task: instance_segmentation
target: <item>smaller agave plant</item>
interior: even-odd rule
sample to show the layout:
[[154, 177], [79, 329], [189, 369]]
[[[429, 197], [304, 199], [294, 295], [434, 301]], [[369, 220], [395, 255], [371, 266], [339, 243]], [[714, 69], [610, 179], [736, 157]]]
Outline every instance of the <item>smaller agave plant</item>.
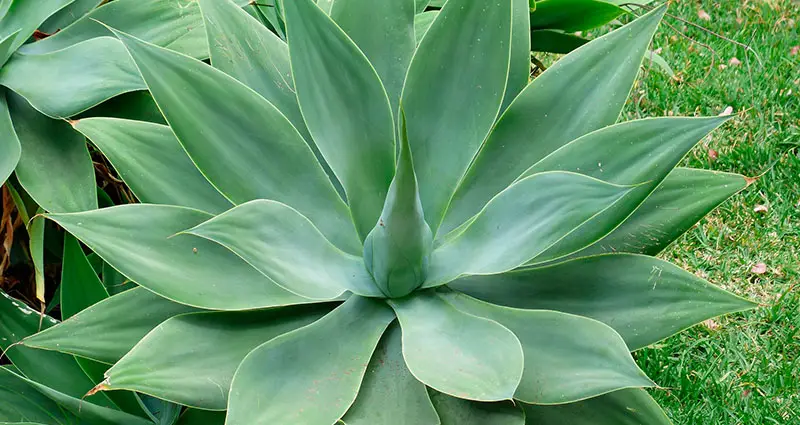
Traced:
[[141, 286], [103, 300], [59, 324], [23, 340], [21, 348], [54, 350], [111, 365], [95, 392], [135, 391], [193, 408], [190, 412], [225, 411], [214, 417], [230, 425], [275, 424], [516, 424], [669, 424], [669, 420], [642, 387], [654, 387], [629, 354], [709, 317], [750, 308], [753, 304], [653, 256], [746, 183], [742, 176], [675, 167], [688, 150], [727, 118], [662, 118], [616, 123], [651, 39], [665, 11], [664, 6], [570, 53], [528, 85], [529, 36], [515, 37], [512, 0], [448, 0], [418, 45], [414, 33], [414, 1], [336, 0], [326, 12], [311, 0], [283, 1], [288, 45], [229, 0], [201, 0], [212, 66], [117, 31], [169, 126], [112, 118], [86, 118], [72, 123], [106, 155], [142, 203], [85, 212], [47, 215], [107, 262]]

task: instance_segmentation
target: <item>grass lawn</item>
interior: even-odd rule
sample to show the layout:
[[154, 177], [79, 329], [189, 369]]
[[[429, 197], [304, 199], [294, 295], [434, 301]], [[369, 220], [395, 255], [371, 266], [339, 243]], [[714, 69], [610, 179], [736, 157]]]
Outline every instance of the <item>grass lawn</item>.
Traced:
[[[684, 162], [688, 166], [740, 173], [752, 177], [762, 175], [756, 182], [709, 216], [664, 253], [663, 257], [727, 289], [764, 304], [760, 309], [710, 321], [634, 354], [640, 366], [665, 389], [651, 391], [677, 425], [723, 425], [800, 424], [800, 55], [794, 47], [800, 45], [800, 3], [796, 0], [690, 1], [680, 0], [671, 5], [669, 13], [738, 41], [751, 44], [763, 62], [763, 67], [743, 49], [669, 16], [665, 21], [688, 36], [716, 50], [717, 58], [706, 48], [685, 38], [663, 24], [653, 44], [673, 67], [678, 81], [654, 70], [644, 73], [626, 110], [627, 118], [673, 115], [718, 115], [730, 105], [737, 117], [698, 146]], [[767, 265], [763, 274], [753, 267], [760, 263]]]

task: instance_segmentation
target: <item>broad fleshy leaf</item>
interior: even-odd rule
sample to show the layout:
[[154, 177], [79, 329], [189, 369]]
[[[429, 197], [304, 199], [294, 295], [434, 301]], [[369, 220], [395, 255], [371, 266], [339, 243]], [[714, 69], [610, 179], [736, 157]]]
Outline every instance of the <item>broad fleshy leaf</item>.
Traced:
[[452, 0], [447, 2], [421, 42], [409, 68], [403, 91], [402, 102], [406, 115], [409, 141], [413, 153], [422, 202], [427, 221], [435, 233], [441, 221], [454, 190], [497, 117], [506, 88], [511, 52], [512, 12], [512, 0], [475, 1], [471, 0]]
[[576, 172], [616, 184], [632, 185], [644, 183], [632, 190], [613, 206], [590, 220], [536, 258], [535, 263], [541, 263], [573, 253], [600, 239], [622, 223], [654, 190], [693, 146], [714, 129], [726, 121], [727, 117], [706, 118], [661, 118], [630, 121], [598, 130], [564, 145], [525, 171], [521, 178], [542, 172], [559, 170]]
[[[632, 189], [628, 187], [617, 186], [583, 175], [565, 172], [547, 172], [525, 178], [511, 186], [496, 197], [476, 216], [444, 240], [431, 256], [431, 264], [425, 288], [441, 285], [467, 274], [491, 274], [505, 272], [534, 259], [548, 248], [569, 234], [585, 222], [613, 205]], [[588, 239], [587, 245], [597, 239]]]
[[521, 408], [514, 405], [510, 402], [482, 403], [453, 397], [439, 392], [431, 391], [431, 399], [441, 420], [441, 425], [525, 425], [525, 415]]
[[377, 72], [352, 40], [311, 0], [295, 0], [284, 3], [292, 69], [298, 100], [308, 128], [321, 152], [344, 187], [354, 224], [362, 241], [377, 221], [393, 175], [395, 158], [395, 128], [389, 100]]
[[62, 352], [108, 364], [114, 364], [150, 331], [166, 319], [181, 314], [196, 311], [196, 309], [172, 302], [143, 288], [134, 288], [101, 301], [87, 308], [61, 323], [26, 338], [22, 342], [23, 346]]
[[320, 300], [329, 300], [337, 298], [347, 291], [366, 296], [381, 297], [381, 292], [374, 283], [361, 258], [344, 252], [332, 245], [308, 219], [296, 210], [279, 202], [264, 200], [257, 200], [243, 204], [183, 232], [213, 241], [230, 250], [267, 277], [285, 289], [306, 298]]
[[185, 314], [170, 318], [155, 328], [134, 347], [107, 372], [106, 389], [110, 390], [125, 389], [137, 391], [185, 405], [204, 409], [225, 410], [228, 402], [228, 392], [236, 369], [248, 353], [270, 339], [314, 322], [332, 310], [332, 305], [320, 304], [250, 312], [208, 312]]
[[63, 8], [51, 16], [39, 26], [39, 30], [50, 34], [55, 33], [63, 29], [82, 17], [101, 4], [105, 0], [74, 0], [67, 6]]
[[168, 126], [153, 123], [112, 118], [87, 118], [72, 122], [74, 128], [86, 136], [106, 156], [137, 198], [144, 203], [165, 204], [189, 207], [213, 213], [219, 213], [231, 208], [232, 204], [219, 193], [205, 178], [187, 155]]
[[525, 88], [505, 111], [475, 158], [453, 197], [441, 234], [455, 228], [475, 214], [494, 196], [520, 177], [526, 169], [565, 144], [592, 131], [613, 124], [617, 119], [629, 93], [647, 47], [666, 9], [660, 7], [641, 18], [578, 49], [561, 59]]
[[596, 319], [609, 325], [621, 335], [630, 349], [635, 350], [656, 342], [705, 319], [727, 313], [754, 308], [754, 304], [725, 291], [696, 276], [669, 263], [652, 257], [630, 254], [608, 254], [576, 259], [544, 267], [523, 269], [492, 276], [472, 276], [450, 283], [450, 287], [491, 303], [526, 309], [547, 309], [565, 312]]
[[730, 197], [748, 186], [747, 179], [742, 175], [707, 170], [684, 168], [676, 168], [629, 218], [610, 234], [596, 243], [576, 254], [582, 256], [610, 252], [624, 252], [656, 255], [693, 226], [706, 215]]
[[176, 425], [225, 425], [226, 412], [202, 410], [189, 408], [185, 410], [179, 419]]
[[530, 30], [551, 29], [556, 29], [568, 32], [582, 31], [592, 29], [606, 24], [625, 13], [625, 10], [609, 2], [600, 0], [545, 0], [536, 2], [536, 9], [530, 13]]
[[516, 335], [523, 347], [525, 363], [523, 376], [514, 398], [527, 403], [544, 404], [561, 404], [574, 402], [626, 388], [655, 386], [636, 365], [620, 335], [610, 327], [596, 320], [554, 311], [513, 309], [482, 302], [464, 295], [451, 292], [441, 295], [450, 303], [464, 312], [496, 321], [510, 330]]
[[243, 361], [237, 370], [231, 388], [226, 425], [288, 424], [309, 425], [324, 423], [333, 424], [343, 416], [355, 399], [371, 357], [384, 331], [395, 317], [391, 309], [380, 301], [354, 296], [319, 321], [275, 338], [253, 350]]
[[396, 174], [391, 184], [379, 221], [366, 238], [364, 249], [364, 264], [377, 285], [385, 296], [392, 298], [408, 295], [425, 281], [433, 240], [431, 230], [425, 220], [419, 195], [418, 186], [411, 154], [406, 135], [404, 122], [401, 118], [401, 149]]
[[309, 217], [334, 244], [351, 253], [359, 252], [360, 248], [347, 208], [302, 137], [281, 112], [257, 93], [228, 75], [192, 58], [146, 43], [124, 34], [118, 33], [142, 73], [148, 87], [174, 133], [197, 167], [219, 191], [235, 204], [243, 203], [254, 199], [270, 199], [287, 203]]
[[15, 53], [0, 71], [0, 83], [24, 97], [36, 109], [53, 118], [61, 118], [73, 116], [117, 95], [127, 92], [145, 89], [144, 83], [122, 45], [112, 37], [98, 37], [68, 47], [62, 50], [40, 54]]
[[535, 52], [546, 52], [560, 54], [567, 54], [589, 42], [589, 40], [575, 35], [554, 30], [539, 30], [530, 32], [531, 50]]
[[382, 338], [370, 362], [356, 400], [341, 421], [348, 425], [439, 425], [439, 418], [431, 403], [426, 387], [409, 372], [402, 355], [402, 331], [397, 323], [391, 325]]
[[4, 40], [12, 36], [0, 57], [0, 67], [8, 59], [9, 55], [22, 45], [47, 18], [72, 3], [75, 0], [51, 0], [45, 3], [26, 1], [4, 1], [4, 12], [0, 20], [0, 40]]
[[0, 94], [0, 185], [4, 184], [7, 178], [11, 175], [19, 160], [21, 152], [20, 144], [12, 123], [6, 99], [6, 94], [3, 90]]
[[505, 110], [508, 106], [525, 87], [529, 84], [531, 68], [531, 60], [530, 53], [531, 49], [530, 20], [530, 0], [512, 0], [513, 15], [512, 20], [511, 51], [508, 80], [505, 91], [501, 111]]
[[660, 407], [643, 389], [627, 389], [579, 402], [570, 404], [551, 406], [539, 406], [524, 404], [520, 405], [525, 409], [527, 425], [646, 425], [673, 425]]
[[414, 294], [410, 297], [388, 300], [398, 317], [402, 330], [402, 343], [403, 355], [410, 371], [417, 379], [438, 391], [460, 398], [478, 401], [492, 401], [511, 400], [523, 374], [523, 351], [520, 342], [510, 330], [495, 321], [464, 313], [434, 292], [428, 291]]
[[308, 303], [313, 301], [296, 295], [281, 288], [224, 247], [199, 237], [179, 233], [214, 217], [207, 213], [182, 207], [138, 204], [132, 204], [73, 214], [54, 214], [48, 216], [88, 246], [105, 261], [133, 281], [166, 298], [184, 304], [208, 309], [239, 310]]
[[73, 130], [67, 122], [51, 119], [41, 115], [28, 104], [24, 99], [9, 92], [7, 98], [15, 130], [22, 148], [22, 153], [15, 172], [21, 185], [43, 210], [54, 212], [73, 212], [97, 209], [97, 196], [93, 165], [83, 136]]
[[88, 261], [78, 241], [73, 237], [66, 235], [64, 239], [64, 249], [63, 254], [60, 293], [60, 306], [62, 321], [67, 319], [90, 306], [107, 298], [108, 292]]
[[439, 10], [433, 10], [417, 14], [415, 17], [415, 38], [418, 46], [422, 39], [429, 29], [433, 22], [439, 14]]
[[6, 368], [0, 367], [0, 418], [15, 424], [26, 423], [25, 421], [35, 421], [40, 424], [53, 425], [89, 424], [96, 425], [153, 425], [150, 421], [119, 411], [96, 405], [86, 400], [64, 394], [44, 385], [39, 384], [14, 373]]
[[331, 8], [330, 16], [356, 44], [374, 67], [386, 90], [394, 115], [398, 116], [399, 101], [408, 67], [416, 47], [415, 30], [415, 12], [417, 0], [335, 0]]

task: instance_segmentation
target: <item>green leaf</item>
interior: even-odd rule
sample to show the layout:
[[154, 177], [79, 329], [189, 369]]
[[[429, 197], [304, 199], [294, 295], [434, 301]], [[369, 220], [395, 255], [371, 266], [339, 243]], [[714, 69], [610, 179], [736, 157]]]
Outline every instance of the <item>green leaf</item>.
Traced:
[[4, 368], [0, 368], [0, 418], [17, 423], [21, 421], [35, 421], [42, 424], [53, 425], [89, 424], [96, 425], [153, 425], [149, 421], [126, 413], [96, 405], [82, 399], [70, 396], [48, 387], [29, 380]]
[[490, 130], [500, 109], [508, 77], [511, 46], [512, 16], [512, 0], [475, 1], [471, 0], [452, 0], [447, 2], [421, 42], [410, 66], [403, 91], [402, 102], [406, 114], [409, 141], [414, 158], [422, 203], [427, 221], [435, 234], [453, 193], [474, 155]]
[[430, 0], [415, 0], [415, 10], [418, 15], [423, 13], [425, 9], [428, 5], [430, 2]]
[[531, 50], [537, 52], [546, 52], [560, 54], [567, 54], [589, 42], [589, 40], [575, 35], [555, 30], [538, 30], [530, 32]]
[[260, 94], [282, 112], [303, 137], [336, 186], [339, 184], [310, 135], [299, 107], [292, 77], [288, 46], [278, 37], [229, 0], [204, 0], [200, 2], [210, 42], [211, 63], [216, 68], [235, 78]]
[[[96, 385], [83, 371], [73, 357], [65, 354], [35, 349], [18, 345], [10, 347], [24, 338], [35, 333], [40, 329], [50, 328], [58, 322], [49, 316], [41, 315], [21, 302], [10, 297], [4, 292], [0, 290], [0, 351], [7, 350], [5, 354], [19, 370], [23, 374], [30, 379], [55, 390], [74, 397], [81, 397]], [[105, 395], [98, 394], [87, 398], [87, 402], [110, 406], [114, 406]], [[0, 391], [4, 386], [0, 385]]]
[[177, 205], [198, 209], [212, 213], [221, 213], [233, 205], [213, 187], [200, 172], [185, 152], [169, 127], [154, 123], [108, 118], [87, 118], [73, 122], [74, 128], [87, 136], [109, 160], [139, 200], [145, 203]]
[[115, 295], [135, 287], [138, 285], [120, 273], [110, 265], [101, 259], [102, 263], [102, 278], [104, 285], [111, 296]]
[[208, 411], [189, 408], [185, 410], [178, 421], [177, 425], [224, 425], [225, 423], [226, 412]]
[[37, 212], [37, 214], [27, 225], [29, 236], [29, 250], [34, 269], [35, 296], [42, 306], [46, 303], [45, 299], [44, 252], [45, 218], [37, 215], [44, 212], [40, 208]]
[[158, 425], [174, 425], [178, 421], [182, 408], [182, 406], [163, 400], [158, 399], [150, 396], [137, 394], [136, 396], [142, 408], [146, 410], [147, 414], [154, 423]]
[[55, 13], [39, 26], [39, 30], [50, 34], [55, 33], [65, 28], [88, 13], [101, 4], [105, 0], [74, 0], [71, 4]]
[[96, 303], [57, 325], [22, 340], [24, 346], [67, 353], [108, 364], [114, 364], [155, 327], [165, 320], [176, 315], [194, 311], [195, 309], [162, 298], [143, 288], [135, 288]]
[[402, 355], [402, 332], [398, 324], [392, 324], [383, 336], [370, 362], [356, 400], [341, 420], [345, 425], [421, 425], [440, 425], [439, 418], [434, 409], [425, 386], [421, 383], [409, 372]]
[[64, 241], [60, 294], [61, 300], [61, 314], [64, 321], [90, 306], [108, 298], [108, 293], [105, 287], [98, 277], [85, 255], [78, 241], [73, 237], [66, 235]]
[[656, 255], [693, 226], [701, 219], [730, 197], [748, 186], [747, 178], [737, 174], [686, 168], [676, 168], [629, 218], [610, 234], [593, 245], [576, 254], [581, 256], [609, 252], [626, 252]]
[[5, 89], [0, 94], [0, 185], [4, 184], [15, 168], [19, 160], [21, 152], [20, 144], [11, 119], [6, 98]]
[[[101, 6], [63, 30], [40, 41], [23, 46], [19, 51], [29, 54], [41, 54], [63, 49], [81, 42], [94, 38], [111, 35], [104, 24], [154, 44], [201, 59], [208, 58], [208, 44], [198, 3], [194, 0], [115, 0]], [[235, 0], [238, 5], [243, 6], [249, 3], [249, 0]]]
[[589, 43], [561, 59], [526, 87], [506, 110], [477, 155], [454, 195], [440, 235], [455, 228], [480, 211], [489, 200], [518, 178], [526, 169], [565, 144], [590, 132], [615, 123], [623, 107], [651, 38], [666, 9], [661, 7], [628, 25]]
[[183, 232], [213, 241], [230, 250], [282, 288], [309, 299], [330, 300], [338, 297], [348, 290], [360, 295], [376, 297], [382, 297], [380, 290], [376, 287], [361, 258], [346, 253], [333, 246], [305, 216], [285, 204], [267, 200], [257, 200], [243, 204]]
[[[146, 43], [124, 34], [118, 33], [140, 70], [155, 100], [178, 139], [200, 170], [221, 193], [236, 204], [256, 199], [270, 199], [289, 204], [308, 216], [334, 244], [352, 253], [358, 253], [360, 249], [347, 208], [302, 137], [281, 112], [255, 92], [226, 74], [192, 58]], [[202, 87], [202, 90], [187, 90], [188, 87]], [[231, 169], [230, 163], [238, 164]]]
[[578, 401], [626, 388], [654, 386], [653, 382], [639, 369], [620, 335], [607, 325], [588, 318], [554, 311], [513, 309], [482, 302], [461, 294], [451, 292], [441, 295], [449, 302], [466, 313], [493, 320], [508, 328], [516, 335], [523, 347], [525, 366], [521, 382], [513, 398], [527, 403], [546, 404], [560, 404]]
[[595, 0], [545, 0], [536, 2], [536, 9], [530, 13], [530, 30], [547, 29], [556, 29], [568, 32], [582, 31], [592, 29], [604, 25], [625, 13], [624, 9], [605, 1]]
[[615, 184], [630, 185], [644, 183], [630, 192], [612, 207], [583, 224], [580, 228], [560, 241], [536, 258], [535, 262], [540, 263], [565, 256], [586, 247], [589, 242], [595, 242], [610, 232], [626, 219], [650, 194], [663, 180], [693, 146], [728, 118], [713, 117], [709, 118], [659, 118], [630, 121], [604, 128], [577, 139], [563, 146], [538, 162], [523, 173], [522, 178], [541, 172], [561, 170], [580, 173]]
[[441, 420], [441, 425], [525, 425], [525, 416], [523, 411], [509, 402], [483, 403], [452, 397], [442, 393], [431, 391], [431, 399]]
[[432, 233], [424, 218], [414, 167], [407, 138], [404, 120], [401, 115], [401, 149], [395, 176], [391, 184], [379, 221], [366, 238], [364, 249], [364, 264], [383, 294], [391, 298], [408, 295], [425, 281], [432, 244]]
[[416, 44], [415, 33], [415, 11], [417, 0], [335, 0], [331, 8], [330, 16], [355, 43], [374, 67], [386, 90], [394, 115], [398, 116], [399, 100], [409, 64], [414, 53]]
[[662, 260], [641, 255], [625, 254], [608, 254], [576, 259], [544, 267], [524, 269], [493, 276], [471, 276], [450, 284], [452, 288], [491, 303], [526, 309], [549, 309], [593, 318], [609, 325], [621, 335], [631, 350], [637, 350], [667, 337], [703, 320], [723, 314], [753, 308], [754, 304], [725, 291], [694, 275]]
[[433, 22], [439, 14], [439, 10], [433, 10], [417, 14], [414, 21], [415, 27], [415, 37], [416, 43], [418, 46], [429, 29]]
[[22, 148], [22, 154], [16, 169], [16, 175], [21, 185], [42, 208], [51, 212], [71, 212], [97, 209], [97, 199], [94, 168], [83, 136], [73, 130], [67, 122], [53, 120], [43, 116], [36, 111], [23, 99], [8, 92], [8, 101], [13, 123]]
[[74, 235], [107, 262], [133, 281], [170, 300], [202, 308], [226, 310], [238, 310], [308, 303], [313, 301], [298, 296], [281, 288], [222, 246], [195, 236], [178, 233], [212, 218], [208, 213], [181, 207], [138, 204], [132, 204], [73, 214], [56, 214], [48, 216]]
[[362, 241], [377, 221], [393, 175], [395, 156], [395, 131], [389, 99], [376, 71], [356, 45], [334, 22], [309, 0], [297, 0], [284, 3], [292, 68], [298, 100], [309, 130], [321, 151], [345, 189], [352, 217], [359, 235]]
[[107, 372], [107, 390], [127, 389], [144, 393], [185, 405], [204, 409], [225, 410], [228, 402], [228, 391], [236, 369], [248, 353], [270, 339], [314, 322], [331, 310], [332, 306], [322, 304], [249, 312], [208, 312], [185, 314], [170, 318], [155, 328]]
[[73, 120], [80, 120], [94, 117], [115, 118], [127, 120], [142, 121], [150, 122], [158, 124], [167, 124], [149, 92], [141, 90], [119, 95], [76, 116]]
[[[535, 259], [553, 245], [589, 220], [612, 206], [630, 192], [630, 188], [611, 184], [583, 175], [565, 172], [547, 172], [527, 177], [514, 184], [491, 200], [481, 212], [443, 241], [433, 252], [428, 277], [423, 287], [439, 286], [466, 274], [491, 274], [505, 272]], [[587, 244], [597, 239], [590, 239]]]
[[0, 83], [24, 97], [36, 109], [53, 118], [73, 116], [119, 94], [146, 88], [141, 78], [122, 45], [116, 40], [110, 37], [100, 37], [73, 45], [62, 50], [41, 54], [14, 54], [8, 62], [0, 71]]
[[19, 29], [3, 38], [0, 38], [0, 59], [2, 59], [2, 64], [4, 64], [8, 57], [10, 57], [13, 52], [14, 44], [16, 37], [20, 31]]
[[6, 9], [0, 20], [0, 40], [4, 40], [8, 37], [13, 37], [0, 57], [0, 67], [8, 59], [9, 55], [23, 45], [39, 26], [43, 22], [49, 17], [75, 0], [52, 0], [45, 3], [18, 0], [16, 1], [9, 1]]
[[539, 406], [522, 404], [527, 417], [527, 424], [534, 425], [644, 425], [672, 425], [672, 423], [654, 400], [642, 389], [627, 389], [580, 402], [570, 404], [551, 406]]
[[501, 110], [505, 110], [514, 99], [529, 83], [531, 70], [531, 59], [530, 54], [531, 48], [530, 25], [530, 9], [529, 0], [512, 0], [512, 20], [511, 51], [508, 80], [506, 87]]
[[653, 52], [652, 50], [648, 50], [645, 56], [645, 62], [650, 68], [654, 65], [663, 73], [670, 77], [675, 77], [675, 72], [666, 60], [662, 56], [657, 53]]
[[232, 383], [226, 425], [270, 424], [332, 424], [342, 417], [355, 399], [371, 357], [384, 331], [395, 317], [391, 310], [380, 301], [354, 296], [325, 317], [314, 323], [270, 340], [249, 353], [237, 370]]
[[457, 309], [434, 291], [416, 293], [410, 297], [388, 301], [396, 313], [402, 328], [402, 343], [403, 355], [410, 371], [417, 379], [436, 390], [456, 397], [478, 401], [498, 401], [511, 399], [520, 382], [523, 371], [523, 352], [519, 341], [512, 332], [497, 322], [468, 314]]

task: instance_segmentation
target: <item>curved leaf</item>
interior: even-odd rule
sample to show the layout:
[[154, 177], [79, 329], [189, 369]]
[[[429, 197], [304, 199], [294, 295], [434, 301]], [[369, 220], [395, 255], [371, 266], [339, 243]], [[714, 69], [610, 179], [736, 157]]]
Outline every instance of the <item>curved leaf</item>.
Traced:
[[[572, 232], [582, 224], [613, 205], [632, 189], [625, 187], [613, 185], [583, 175], [564, 172], [547, 172], [528, 177], [514, 184], [497, 196], [477, 215], [434, 250], [428, 277], [424, 287], [432, 287], [446, 283], [466, 274], [493, 274], [508, 271], [536, 258], [548, 248]], [[593, 242], [591, 238], [586, 244]]]
[[226, 425], [277, 424], [332, 424], [342, 417], [355, 399], [371, 357], [384, 331], [395, 317], [387, 306], [380, 301], [354, 296], [323, 318], [312, 324], [277, 337], [253, 350], [243, 361], [237, 370], [232, 382]]
[[187, 230], [184, 233], [208, 239], [229, 249], [281, 287], [306, 298], [320, 300], [330, 300], [338, 297], [348, 290], [360, 295], [378, 297], [383, 296], [365, 267], [362, 259], [344, 252], [333, 246], [307, 218], [287, 205], [267, 200], [256, 200], [241, 205]]
[[378, 220], [394, 171], [395, 131], [389, 99], [377, 73], [365, 56], [342, 30], [310, 0], [295, 0], [284, 3], [292, 68], [298, 100], [309, 130], [319, 148], [345, 189], [353, 220], [362, 241]]
[[370, 362], [362, 384], [355, 402], [340, 421], [347, 425], [440, 425], [439, 418], [431, 403], [426, 387], [409, 372], [402, 355], [402, 332], [398, 324], [392, 324], [383, 336]]
[[413, 155], [426, 219], [435, 234], [455, 188], [493, 124], [500, 109], [508, 78], [511, 43], [512, 19], [512, 0], [475, 1], [471, 0], [450, 0], [445, 5], [421, 42], [409, 68], [403, 91], [402, 102], [407, 118], [408, 137]]
[[421, 42], [425, 34], [426, 34], [433, 22], [439, 14], [439, 10], [432, 10], [416, 14], [414, 23], [415, 25], [415, 38], [417, 45]]
[[491, 401], [510, 400], [519, 384], [523, 371], [523, 352], [519, 341], [511, 331], [494, 321], [471, 315], [458, 310], [435, 292], [428, 291], [414, 294], [410, 297], [388, 301], [397, 314], [402, 330], [402, 343], [403, 355], [410, 371], [417, 379], [436, 390], [456, 397], [478, 401]]
[[209, 309], [238, 310], [309, 303], [314, 301], [295, 295], [281, 288], [222, 246], [195, 236], [177, 233], [197, 225], [211, 218], [207, 213], [182, 207], [138, 204], [132, 204], [73, 214], [54, 214], [48, 216], [88, 246], [105, 261], [133, 281], [166, 298], [184, 304]]
[[399, 100], [409, 64], [414, 53], [416, 44], [415, 33], [415, 9], [417, 0], [334, 0], [329, 16], [336, 22], [361, 50], [375, 69], [385, 87], [394, 115], [398, 116]]
[[71, 4], [52, 15], [44, 22], [40, 25], [38, 29], [46, 33], [56, 33], [82, 17], [101, 4], [105, 0], [74, 0]]
[[526, 169], [563, 145], [590, 132], [614, 123], [623, 107], [651, 38], [665, 11], [665, 7], [660, 7], [630, 24], [587, 44], [561, 59], [525, 88], [504, 113], [480, 150], [454, 195], [444, 224], [439, 234], [443, 234], [455, 228], [475, 214], [494, 196], [522, 175]]
[[589, 42], [589, 40], [575, 35], [553, 30], [538, 30], [530, 32], [531, 47], [531, 51], [538, 52], [546, 52], [560, 54], [567, 54]]
[[72, 3], [75, 0], [52, 0], [45, 3], [26, 1], [5, 1], [3, 7], [5, 9], [0, 21], [0, 40], [4, 40], [8, 37], [13, 37], [0, 57], [0, 67], [7, 60], [9, 55], [23, 45], [39, 26], [43, 22], [50, 16]]
[[73, 127], [85, 135], [109, 160], [119, 174], [139, 200], [146, 203], [177, 205], [194, 208], [213, 213], [219, 213], [231, 208], [232, 204], [213, 187], [200, 172], [185, 152], [169, 127], [153, 123], [112, 118], [87, 118], [72, 122]]
[[114, 364], [155, 327], [168, 318], [196, 310], [190, 307], [172, 302], [143, 288], [134, 288], [96, 303], [57, 325], [26, 338], [21, 342], [25, 346], [67, 353], [108, 364]]
[[609, 2], [600, 0], [545, 0], [536, 2], [536, 9], [530, 13], [530, 30], [549, 29], [556, 29], [568, 32], [582, 31], [592, 29], [606, 24], [625, 13], [625, 10]]
[[22, 153], [15, 172], [21, 185], [44, 210], [52, 212], [71, 212], [97, 209], [97, 197], [94, 170], [92, 162], [83, 136], [73, 130], [67, 122], [53, 120], [41, 115], [24, 100], [18, 96], [9, 93], [7, 98], [13, 123], [22, 148]]
[[527, 417], [526, 424], [533, 425], [643, 425], [672, 425], [672, 423], [654, 400], [642, 389], [627, 389], [580, 402], [569, 404], [553, 406], [539, 406], [522, 404]]
[[[347, 208], [302, 137], [281, 112], [254, 91], [226, 74], [192, 58], [146, 43], [124, 34], [118, 33], [140, 70], [155, 100], [178, 139], [200, 170], [221, 193], [236, 204], [256, 199], [270, 199], [287, 203], [309, 217], [334, 244], [352, 253], [358, 253], [360, 249]], [[293, 180], [291, 185], [286, 184], [287, 179]], [[203, 89], [186, 90], [190, 87]]]
[[[41, 54], [14, 54], [8, 62], [0, 71], [0, 83], [27, 99], [36, 109], [49, 116], [56, 118], [73, 116], [117, 95], [127, 92], [145, 89], [145, 85], [122, 45], [116, 40], [110, 37], [99, 37], [76, 44], [62, 50]], [[96, 53], [103, 52], [102, 56]]]
[[225, 425], [226, 412], [201, 410], [188, 408], [184, 412], [179, 419], [176, 425]]
[[66, 235], [64, 239], [60, 293], [61, 302], [60, 307], [63, 321], [67, 319], [90, 306], [107, 298], [108, 293], [83, 252], [79, 242], [73, 237]]
[[531, 59], [530, 55], [531, 47], [530, 24], [530, 5], [529, 0], [512, 0], [512, 20], [511, 51], [508, 80], [502, 104], [501, 111], [505, 110], [514, 99], [529, 83], [531, 70]]
[[19, 160], [21, 152], [20, 143], [12, 123], [6, 99], [5, 91], [0, 92], [0, 185], [4, 184], [7, 178], [11, 175]]
[[441, 425], [525, 425], [525, 413], [518, 407], [509, 402], [485, 403], [471, 401], [452, 397], [442, 393], [431, 391], [431, 399], [441, 420]]
[[151, 331], [107, 372], [106, 390], [126, 389], [136, 391], [185, 405], [205, 409], [226, 410], [229, 388], [236, 369], [250, 351], [273, 338], [311, 323], [328, 313], [332, 308], [327, 305], [313, 305], [249, 312], [208, 312], [185, 314], [170, 318]]
[[596, 319], [607, 324], [621, 334], [632, 351], [656, 342], [705, 319], [727, 313], [754, 308], [754, 304], [716, 287], [704, 280], [665, 261], [641, 255], [625, 254], [608, 254], [576, 259], [546, 267], [523, 269], [494, 276], [472, 276], [450, 283], [451, 287], [488, 302], [517, 308], [556, 310]]
[[514, 398], [527, 403], [546, 404], [561, 404], [574, 402], [625, 388], [654, 386], [653, 382], [638, 368], [621, 337], [610, 327], [600, 322], [587, 318], [554, 311], [513, 309], [482, 302], [458, 293], [448, 293], [441, 295], [450, 303], [464, 312], [496, 321], [513, 332], [521, 342], [524, 354], [525, 364], [523, 376]]
[[706, 215], [730, 197], [748, 186], [747, 179], [742, 175], [707, 170], [684, 168], [676, 168], [628, 219], [610, 234], [575, 255], [585, 256], [593, 254], [611, 252], [625, 252], [655, 255], [659, 253]]

